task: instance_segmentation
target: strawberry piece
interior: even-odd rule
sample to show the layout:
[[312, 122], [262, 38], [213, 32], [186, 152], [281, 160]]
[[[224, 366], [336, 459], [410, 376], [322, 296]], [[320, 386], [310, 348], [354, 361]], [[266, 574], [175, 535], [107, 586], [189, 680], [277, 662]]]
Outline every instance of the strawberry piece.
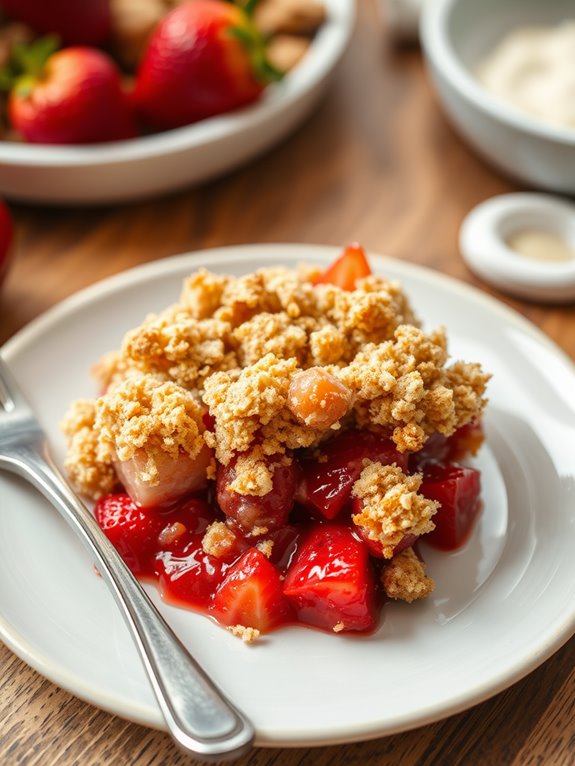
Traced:
[[105, 42], [111, 31], [111, 18], [109, 0], [48, 0], [0, 0], [0, 7], [12, 18], [28, 25], [41, 34], [56, 34], [67, 45], [99, 45]]
[[364, 250], [359, 244], [354, 243], [347, 246], [342, 253], [314, 282], [316, 284], [333, 284], [345, 290], [352, 291], [356, 288], [357, 280], [371, 275], [371, 269]]
[[366, 459], [386, 465], [395, 463], [405, 471], [407, 466], [407, 455], [399, 453], [392, 442], [373, 432], [351, 430], [343, 433], [320, 447], [327, 459], [321, 463], [314, 458], [301, 461], [302, 477], [298, 490], [297, 499], [313, 513], [318, 512], [327, 519], [332, 520], [338, 515], [349, 498], [353, 485], [360, 475]]
[[365, 631], [373, 628], [376, 623], [376, 596], [375, 581], [366, 546], [356, 538], [346, 525], [321, 524], [313, 527], [303, 541], [287, 574], [284, 585], [284, 593], [294, 608], [299, 620], [307, 624], [330, 630]]
[[133, 137], [136, 133], [132, 114], [122, 87], [119, 72], [111, 58], [101, 51], [85, 47], [72, 47], [54, 53], [54, 41], [46, 37], [33, 44], [25, 53], [21, 47], [14, 50], [16, 72], [10, 92], [8, 110], [11, 123], [30, 142], [52, 144], [84, 144], [119, 140]]
[[435, 529], [425, 536], [425, 540], [438, 548], [445, 550], [453, 550], [462, 546], [468, 538], [481, 508], [480, 491], [480, 473], [475, 469], [454, 464], [436, 464], [427, 465], [424, 470], [424, 478], [419, 492], [429, 498], [440, 502], [441, 506], [433, 518]]
[[285, 456], [280, 455], [264, 457], [270, 465], [275, 464], [273, 474], [271, 491], [262, 496], [240, 494], [231, 489], [230, 485], [236, 478], [235, 466], [237, 462], [236, 457], [226, 466], [218, 465], [216, 483], [216, 491], [218, 504], [223, 512], [243, 529], [248, 532], [255, 527], [265, 527], [270, 530], [282, 527], [287, 521], [288, 516], [293, 506], [297, 483], [297, 467], [294, 461], [288, 464], [281, 462]]
[[212, 451], [206, 445], [194, 459], [190, 458], [186, 453], [181, 452], [177, 458], [173, 458], [166, 453], [158, 452], [155, 457], [155, 461], [158, 471], [158, 481], [152, 485], [144, 481], [141, 477], [146, 469], [147, 456], [145, 452], [138, 452], [134, 457], [127, 461], [116, 461], [114, 466], [120, 480], [131, 497], [140, 505], [144, 507], [166, 505], [170, 504], [191, 493], [203, 488], [207, 481], [207, 470], [212, 458]]
[[216, 588], [223, 579], [227, 564], [205, 552], [202, 547], [202, 535], [193, 535], [187, 532], [168, 549], [158, 552], [155, 559], [155, 568], [161, 595], [167, 601], [177, 604], [199, 608], [207, 607]]
[[410, 456], [410, 467], [413, 472], [421, 471], [430, 462], [450, 463], [460, 461], [471, 455], [476, 455], [485, 438], [482, 420], [473, 420], [455, 431], [450, 437], [446, 437], [439, 433], [432, 434], [426, 442], [422, 450]]
[[133, 98], [137, 112], [143, 121], [158, 129], [170, 129], [233, 110], [255, 101], [267, 83], [281, 75], [267, 63], [264, 41], [242, 8], [237, 5], [216, 0], [196, 0], [182, 3], [163, 18], [152, 35], [137, 74]]
[[128, 566], [134, 574], [146, 574], [150, 572], [152, 559], [156, 549], [158, 535], [164, 524], [164, 520], [156, 510], [140, 508], [127, 494], [106, 495], [95, 504], [94, 513], [98, 523], [110, 541], [118, 551]]
[[208, 612], [222, 624], [228, 626], [240, 625], [255, 628], [264, 633], [293, 619], [293, 614], [290, 606], [283, 594], [282, 583], [276, 569], [257, 548], [250, 548], [228, 570], [212, 599]]

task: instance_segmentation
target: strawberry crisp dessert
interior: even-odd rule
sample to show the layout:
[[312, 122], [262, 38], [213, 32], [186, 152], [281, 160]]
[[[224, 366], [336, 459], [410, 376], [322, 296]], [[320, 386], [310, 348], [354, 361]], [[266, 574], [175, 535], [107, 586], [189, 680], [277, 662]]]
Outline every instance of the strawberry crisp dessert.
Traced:
[[180, 300], [126, 334], [120, 350], [106, 355], [94, 368], [102, 393], [97, 399], [74, 401], [62, 425], [68, 440], [67, 470], [76, 490], [95, 501], [94, 516], [137, 578], [156, 581], [165, 600], [204, 612], [247, 642], [282, 625], [302, 624], [337, 633], [373, 631], [384, 603], [392, 599], [410, 602], [427, 597], [434, 589], [418, 544], [422, 538], [437, 549], [452, 550], [464, 544], [481, 509], [479, 472], [460, 462], [477, 451], [483, 439], [481, 420], [488, 377], [476, 363], [449, 360], [444, 330], [423, 331], [400, 285], [372, 273], [362, 247], [350, 244], [329, 268], [266, 268], [239, 278], [199, 270], [185, 280]]

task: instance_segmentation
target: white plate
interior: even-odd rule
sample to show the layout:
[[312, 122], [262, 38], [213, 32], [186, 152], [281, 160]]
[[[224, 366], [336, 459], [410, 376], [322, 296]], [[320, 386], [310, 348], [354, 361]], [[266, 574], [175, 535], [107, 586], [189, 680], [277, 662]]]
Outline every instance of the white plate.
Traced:
[[[402, 280], [426, 326], [448, 325], [453, 355], [479, 361], [493, 373], [487, 419], [488, 444], [478, 461], [483, 474], [484, 514], [469, 544], [456, 554], [425, 553], [438, 588], [426, 604], [388, 604], [384, 622], [372, 637], [335, 636], [302, 628], [283, 629], [253, 646], [246, 646], [203, 616], [161, 604], [153, 587], [149, 590], [176, 632], [223, 689], [255, 722], [258, 744], [282, 746], [335, 743], [375, 737], [423, 724], [463, 709], [507, 687], [551, 656], [575, 631], [575, 455], [573, 451], [575, 374], [569, 361], [540, 332], [515, 313], [476, 290], [441, 275], [398, 261], [375, 259], [377, 270]], [[89, 557], [59, 517], [32, 489], [10, 475], [0, 475], [0, 636], [19, 656], [53, 681], [87, 701], [132, 720], [161, 728], [161, 716], [126, 630], [102, 581], [94, 575]], [[200, 265], [237, 274], [271, 263], [293, 264], [302, 260], [326, 263], [337, 253], [334, 248], [286, 245], [259, 245], [215, 250], [151, 263], [95, 285], [46, 313], [6, 345], [2, 351], [50, 435], [61, 460], [64, 444], [56, 426], [71, 399], [95, 394], [88, 370], [101, 353], [117, 346], [124, 331], [177, 298], [182, 277]]]
[[244, 109], [174, 130], [128, 141], [90, 146], [44, 146], [0, 141], [0, 194], [13, 199], [58, 204], [108, 203], [143, 198], [202, 182], [231, 170], [266, 150], [283, 138], [307, 116], [324, 91], [348, 43], [354, 20], [354, 0], [324, 0], [328, 16], [304, 59], [283, 81], [268, 88], [259, 102]]

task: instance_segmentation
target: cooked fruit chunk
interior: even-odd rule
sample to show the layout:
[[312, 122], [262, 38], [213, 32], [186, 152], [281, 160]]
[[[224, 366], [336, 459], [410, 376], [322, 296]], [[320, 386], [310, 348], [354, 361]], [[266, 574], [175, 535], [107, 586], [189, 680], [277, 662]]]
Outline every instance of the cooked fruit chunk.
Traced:
[[[218, 465], [216, 483], [216, 491], [218, 504], [227, 517], [233, 520], [243, 529], [248, 532], [257, 528], [267, 531], [280, 528], [287, 522], [287, 518], [293, 506], [297, 484], [297, 468], [294, 462], [282, 455], [272, 456], [264, 456], [251, 466], [248, 458], [240, 454], [226, 466]], [[254, 494], [240, 493], [234, 486], [238, 478], [239, 461], [243, 461], [242, 469], [247, 469], [248, 481], [252, 480], [256, 471], [262, 469], [270, 486], [266, 494], [255, 494], [258, 489], [254, 484]], [[270, 478], [268, 469], [273, 471]]]
[[396, 463], [404, 471], [407, 466], [407, 456], [398, 452], [392, 442], [373, 432], [349, 430], [321, 446], [321, 451], [326, 458], [323, 462], [319, 462], [315, 457], [302, 461], [302, 477], [298, 490], [297, 500], [313, 512], [318, 512], [324, 517], [331, 520], [337, 516], [349, 498], [353, 485], [362, 472], [365, 459], [385, 465]]
[[214, 617], [222, 624], [228, 626], [240, 625], [249, 628], [254, 628], [262, 632], [266, 632], [279, 625], [290, 621], [294, 617], [289, 603], [283, 594], [282, 583], [277, 571], [258, 548], [251, 548], [229, 568], [224, 579], [214, 595], [208, 611]]
[[299, 422], [313, 428], [326, 429], [339, 421], [347, 412], [350, 406], [352, 393], [350, 389], [341, 382], [331, 373], [320, 367], [312, 367], [297, 373], [291, 380], [288, 397], [288, 407]]
[[337, 631], [365, 631], [375, 627], [376, 613], [375, 583], [366, 546], [355, 537], [349, 528], [342, 525], [316, 525], [304, 539], [287, 574], [284, 585], [284, 592], [294, 608], [299, 621], [322, 628]]
[[427, 498], [439, 501], [440, 507], [434, 517], [435, 529], [424, 538], [436, 547], [445, 550], [453, 550], [464, 544], [471, 532], [475, 520], [481, 509], [480, 492], [480, 473], [475, 469], [454, 464], [443, 465], [438, 463], [426, 466], [420, 492]]
[[127, 492], [134, 501], [143, 507], [167, 505], [190, 493], [203, 488], [206, 484], [207, 469], [212, 459], [212, 451], [206, 445], [194, 459], [182, 451], [175, 460], [168, 453], [158, 452], [154, 459], [158, 474], [153, 484], [146, 481], [146, 464], [148, 459], [145, 452], [139, 451], [129, 461], [115, 461], [114, 466], [119, 478]]
[[159, 551], [155, 558], [155, 566], [161, 594], [164, 599], [171, 602], [187, 606], [206, 608], [218, 584], [222, 581], [227, 565], [204, 551], [202, 545], [202, 535], [193, 535], [188, 532], [166, 550]]
[[358, 279], [365, 278], [371, 274], [371, 270], [364, 250], [358, 243], [354, 243], [347, 246], [339, 257], [315, 280], [315, 284], [332, 284], [349, 291], [355, 290]]
[[156, 549], [158, 535], [165, 524], [165, 520], [153, 509], [140, 507], [126, 494], [107, 495], [97, 502], [94, 509], [94, 514], [99, 525], [134, 574], [144, 574], [150, 571], [152, 558]]

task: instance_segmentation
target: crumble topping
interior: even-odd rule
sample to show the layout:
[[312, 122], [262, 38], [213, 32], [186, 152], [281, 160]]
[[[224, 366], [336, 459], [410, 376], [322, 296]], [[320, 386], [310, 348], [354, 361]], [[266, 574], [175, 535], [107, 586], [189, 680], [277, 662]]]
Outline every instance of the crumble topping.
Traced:
[[385, 593], [391, 598], [405, 601], [409, 603], [415, 600], [426, 598], [433, 591], [435, 584], [433, 580], [425, 574], [425, 564], [418, 558], [412, 548], [408, 548], [393, 558], [383, 569], [381, 575], [381, 580]]
[[224, 557], [232, 551], [236, 542], [236, 537], [232, 530], [223, 522], [216, 521], [209, 525], [204, 534], [202, 541], [202, 547], [204, 552], [218, 558]]
[[267, 540], [261, 541], [256, 544], [256, 548], [267, 558], [270, 558], [273, 550], [274, 540]]
[[142, 449], [146, 455], [146, 480], [151, 486], [159, 480], [156, 462], [157, 453], [164, 453], [175, 459], [183, 452], [192, 459], [197, 457], [204, 445], [202, 417], [204, 410], [196, 398], [188, 391], [170, 381], [163, 381], [151, 375], [134, 374], [115, 385], [96, 402], [93, 428], [97, 435], [97, 460], [110, 464], [114, 459], [123, 462], [131, 459]]
[[[238, 455], [233, 491], [262, 496], [270, 490], [273, 474], [268, 456], [288, 456], [292, 449], [315, 447], [334, 434], [336, 428], [377, 426], [403, 451], [419, 451], [430, 434], [438, 431], [447, 436], [482, 412], [487, 377], [477, 365], [457, 361], [449, 365], [444, 331], [423, 332], [399, 284], [373, 275], [359, 281], [352, 292], [330, 284], [312, 284], [320, 271], [303, 266], [296, 269], [266, 268], [240, 278], [213, 274], [203, 268], [185, 280], [179, 303], [146, 318], [142, 325], [127, 334], [120, 350], [106, 355], [94, 370], [105, 393], [91, 405], [95, 416], [85, 422], [71, 415], [64, 426], [69, 442], [67, 467], [75, 487], [92, 498], [102, 496], [115, 482], [113, 460], [126, 461], [138, 452], [146, 462], [146, 482], [157, 482], [156, 458], [160, 452], [175, 457], [182, 451], [195, 459], [205, 442], [224, 466]], [[326, 428], [300, 422], [289, 408], [289, 386], [297, 373], [317, 366], [335, 377], [351, 391], [348, 415]], [[206, 407], [213, 423], [205, 431], [202, 419]]]
[[64, 465], [73, 484], [81, 493], [96, 500], [112, 492], [118, 483], [114, 469], [110, 461], [100, 459], [98, 455], [98, 433], [94, 427], [96, 415], [95, 402], [87, 400], [77, 400], [72, 405], [61, 424], [61, 428], [68, 439], [68, 450]]
[[370, 540], [382, 543], [384, 558], [392, 558], [395, 548], [406, 535], [422, 535], [434, 529], [432, 518], [439, 504], [417, 493], [423, 479], [420, 474], [407, 475], [396, 465], [384, 465], [366, 460], [360, 478], [353, 484], [352, 495], [361, 500], [361, 511], [353, 515], [353, 522], [364, 530]]
[[240, 638], [245, 643], [251, 643], [255, 641], [259, 638], [261, 633], [258, 629], [250, 627], [246, 627], [242, 625], [236, 625], [232, 626], [228, 626], [227, 629], [235, 636]]

